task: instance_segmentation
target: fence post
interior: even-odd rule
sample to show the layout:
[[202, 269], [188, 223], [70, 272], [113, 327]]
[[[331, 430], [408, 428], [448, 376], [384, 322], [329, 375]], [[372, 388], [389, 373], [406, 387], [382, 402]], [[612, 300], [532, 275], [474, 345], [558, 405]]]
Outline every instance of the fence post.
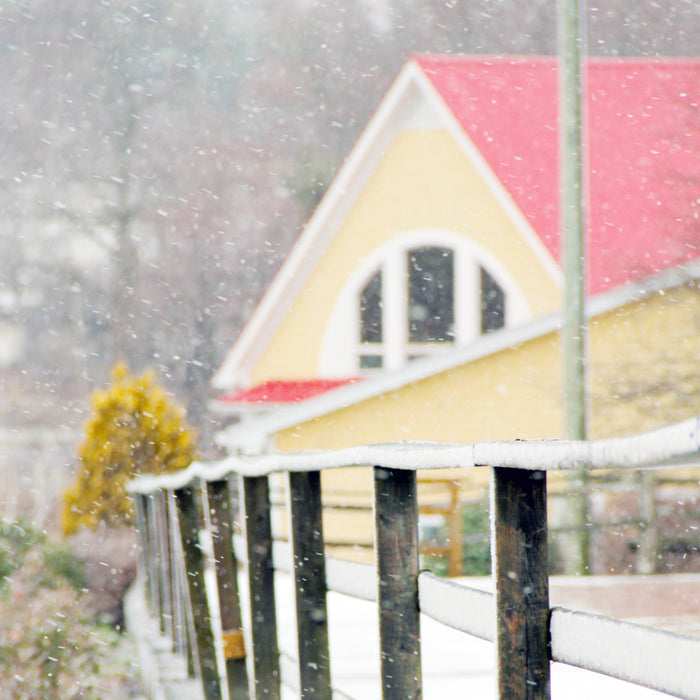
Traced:
[[493, 572], [496, 588], [498, 697], [502, 700], [550, 700], [549, 598], [548, 587], [546, 489], [546, 473], [542, 471], [494, 467], [491, 474], [492, 505]]
[[160, 629], [162, 634], [174, 641], [172, 592], [170, 575], [172, 564], [170, 546], [170, 541], [168, 535], [168, 506], [166, 494], [163, 490], [159, 490], [154, 493], [155, 519], [155, 533], [159, 557], [158, 564], [159, 570], [158, 579], [159, 583], [160, 619]]
[[640, 543], [637, 557], [636, 574], [653, 574], [656, 570], [659, 547], [659, 533], [655, 494], [655, 476], [653, 471], [642, 470], [636, 473], [639, 503], [641, 525]]
[[180, 595], [176, 561], [177, 551], [175, 540], [175, 526], [176, 518], [175, 503], [171, 491], [166, 489], [163, 493], [164, 508], [166, 516], [165, 521], [165, 537], [167, 545], [169, 566], [168, 571], [168, 582], [170, 599], [171, 621], [173, 648], [177, 653], [178, 647], [178, 640], [180, 632], [180, 622], [181, 608], [179, 600]]
[[199, 534], [199, 522], [195, 500], [194, 487], [188, 486], [174, 491], [177, 508], [190, 607], [194, 624], [195, 641], [204, 696], [205, 700], [220, 700], [221, 692], [214, 639], [204, 577], [205, 559], [200, 547]]
[[242, 477], [246, 549], [248, 565], [248, 574], [255, 697], [259, 699], [278, 700], [281, 696], [279, 654], [277, 631], [271, 514], [268, 477]]
[[448, 485], [450, 496], [450, 508], [448, 517], [449, 535], [449, 558], [448, 575], [451, 577], [457, 577], [462, 573], [464, 556], [463, 531], [463, 515], [459, 497], [460, 487], [460, 482], [455, 480], [451, 480]]
[[420, 623], [418, 599], [419, 550], [418, 535], [417, 481], [415, 471], [383, 468], [377, 465], [374, 469], [375, 509], [375, 531], [378, 583], [378, 597], [382, 687], [382, 697], [386, 700], [419, 700], [422, 696], [422, 683], [420, 645]]
[[150, 495], [150, 506], [149, 510], [150, 520], [149, 535], [150, 533], [153, 580], [153, 598], [154, 602], [153, 613], [158, 624], [158, 629], [161, 634], [164, 632], [164, 619], [163, 612], [164, 608], [162, 578], [162, 551], [160, 535], [160, 513], [158, 491], [153, 491]]
[[299, 655], [300, 689], [302, 700], [331, 700], [332, 694], [331, 686], [326, 596], [327, 592], [323, 535], [320, 472], [314, 471], [303, 473], [288, 473], [290, 534], [292, 546], [297, 619], [297, 631]]
[[179, 523], [177, 515], [177, 504], [174, 491], [168, 492], [172, 516], [172, 537], [174, 578], [176, 582], [179, 617], [181, 622], [177, 644], [177, 649], [186, 656], [188, 678], [194, 678], [197, 674], [198, 662], [196, 656], [194, 625], [187, 587], [187, 576], [185, 568], [185, 560]]
[[210, 511], [210, 517], [217, 583], [224, 655], [226, 667], [226, 676], [230, 700], [247, 700], [249, 696], [246, 666], [246, 657], [238, 589], [238, 568], [233, 543], [233, 524], [229, 484], [227, 480], [207, 482], [207, 492]]
[[157, 512], [157, 499], [155, 493], [150, 493], [147, 498], [147, 529], [149, 541], [149, 561], [148, 565], [149, 579], [149, 595], [152, 615], [157, 618], [160, 628], [161, 614], [160, 578], [159, 580], [160, 567], [159, 563], [160, 559], [158, 543]]
[[151, 559], [151, 545], [149, 531], [149, 520], [148, 511], [149, 509], [148, 496], [141, 494], [134, 494], [135, 509], [137, 526], [140, 534], [141, 542], [141, 560], [144, 576], [144, 584], [146, 600], [151, 609], [153, 609], [152, 593], [152, 579], [153, 575], [150, 569]]
[[165, 490], [166, 509], [168, 514], [167, 533], [171, 557], [170, 584], [172, 600], [173, 646], [174, 652], [185, 657], [187, 653], [186, 642], [186, 617], [181, 575], [182, 557], [180, 551], [174, 496], [170, 490]]

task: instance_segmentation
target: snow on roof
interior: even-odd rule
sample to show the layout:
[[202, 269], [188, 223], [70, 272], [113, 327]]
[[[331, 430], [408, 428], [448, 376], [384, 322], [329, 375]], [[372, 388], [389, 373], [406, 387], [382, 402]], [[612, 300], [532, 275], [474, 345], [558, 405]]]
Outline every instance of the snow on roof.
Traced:
[[[700, 253], [691, 236], [697, 233], [696, 211], [700, 176], [700, 123], [697, 118], [700, 78], [700, 59], [589, 59], [585, 76], [588, 158], [588, 239], [589, 293], [595, 295], [699, 257]], [[557, 59], [427, 55], [414, 58], [556, 260], [560, 258], [558, 160], [558, 102]]]

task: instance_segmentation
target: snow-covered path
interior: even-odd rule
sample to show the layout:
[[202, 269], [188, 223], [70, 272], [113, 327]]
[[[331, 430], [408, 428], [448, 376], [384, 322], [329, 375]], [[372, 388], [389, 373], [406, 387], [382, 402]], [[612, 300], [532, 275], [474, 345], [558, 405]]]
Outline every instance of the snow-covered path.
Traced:
[[[676, 602], [675, 616], [664, 618], [664, 627], [670, 621], [676, 629], [700, 629], [700, 575], [646, 577], [635, 581], [635, 577], [602, 577], [598, 579], [552, 579], [550, 591], [553, 604], [609, 614], [605, 607], [626, 608], [625, 613], [651, 611], [650, 587], [657, 602], [670, 598], [661, 608], [668, 612]], [[427, 700], [448, 700], [454, 697], [470, 697], [487, 700], [496, 698], [495, 683], [495, 653], [493, 644], [465, 635], [423, 616], [421, 622], [423, 677], [423, 697]], [[328, 596], [329, 630], [331, 653], [331, 674], [337, 700], [376, 700], [380, 698], [378, 629], [376, 604], [331, 592]], [[183, 661], [171, 655], [169, 642], [159, 635], [156, 622], [146, 611], [141, 585], [131, 589], [127, 609], [132, 631], [140, 645], [140, 659], [144, 681], [158, 692], [151, 696], [164, 698], [164, 686], [168, 686], [171, 697], [194, 698], [202, 696], [196, 680], [185, 680]], [[557, 700], [659, 700], [667, 695], [553, 662], [552, 667], [552, 699]], [[288, 685], [283, 686], [282, 700], [298, 700], [298, 677], [295, 664], [296, 653], [293, 587], [290, 574], [277, 572], [276, 585], [279, 644], [282, 651], [282, 675]], [[245, 583], [241, 577], [240, 585], [244, 614], [247, 618]], [[469, 585], [486, 588], [490, 583], [485, 579], [470, 579]], [[627, 615], [639, 622], [654, 623], [659, 617], [641, 620], [639, 614]], [[215, 583], [210, 571], [208, 585]]]
[[[421, 623], [424, 699], [429, 700], [447, 700], [454, 697], [495, 698], [495, 654], [493, 644], [469, 636], [446, 627], [423, 616]], [[328, 600], [332, 684], [343, 693], [337, 693], [337, 698], [349, 697], [358, 700], [379, 700], [381, 696], [379, 684], [379, 660], [376, 604], [330, 592]], [[670, 696], [592, 673], [559, 664], [552, 664], [552, 699], [557, 700], [589, 700], [594, 697], [598, 700], [653, 700]], [[277, 585], [279, 642], [285, 652], [295, 656], [293, 596], [291, 580], [287, 574], [279, 574]], [[291, 661], [283, 664], [283, 676], [293, 679], [296, 672]], [[285, 687], [282, 700], [296, 700], [299, 694]]]

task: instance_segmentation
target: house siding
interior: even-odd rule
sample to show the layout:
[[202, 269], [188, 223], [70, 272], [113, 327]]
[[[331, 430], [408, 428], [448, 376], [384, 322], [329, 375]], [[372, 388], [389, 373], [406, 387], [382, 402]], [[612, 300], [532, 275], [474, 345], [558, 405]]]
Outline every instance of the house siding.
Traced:
[[251, 373], [252, 385], [274, 378], [296, 379], [317, 376], [324, 332], [336, 301], [357, 267], [382, 245], [405, 234], [420, 230], [443, 230], [466, 237], [500, 260], [524, 295], [527, 306], [535, 316], [553, 312], [559, 306], [560, 296], [558, 286], [535, 252], [531, 250], [474, 164], [469, 160], [446, 129], [405, 130], [396, 136], [319, 261], [318, 265]]

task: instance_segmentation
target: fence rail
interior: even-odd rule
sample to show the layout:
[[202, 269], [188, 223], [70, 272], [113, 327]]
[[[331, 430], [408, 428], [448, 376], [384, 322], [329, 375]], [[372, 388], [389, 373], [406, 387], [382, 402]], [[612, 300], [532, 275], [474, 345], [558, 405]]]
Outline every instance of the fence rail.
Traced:
[[[420, 614], [496, 644], [499, 698], [545, 699], [550, 697], [550, 660], [558, 661], [685, 698], [700, 698], [699, 639], [560, 608], [550, 609], [547, 564], [546, 472], [563, 470], [630, 469], [668, 465], [700, 466], [700, 447], [698, 418], [638, 437], [592, 442], [525, 441], [446, 445], [408, 443], [255, 458], [230, 458], [214, 465], [196, 464], [181, 473], [135, 479], [128, 487], [136, 499], [151, 607], [177, 646], [186, 649], [191, 668], [198, 671], [206, 700], [223, 697], [219, 677], [226, 678], [229, 698], [279, 698], [281, 682], [273, 573], [283, 560], [272, 540], [269, 475], [282, 472], [287, 480], [292, 572], [295, 584], [300, 696], [305, 700], [332, 698], [326, 595], [330, 590], [378, 602], [382, 695], [387, 700], [421, 697]], [[491, 469], [492, 550], [494, 594], [474, 589], [419, 571], [416, 470], [451, 467], [483, 467]], [[322, 469], [374, 465], [375, 566], [326, 559], [324, 552], [320, 474]], [[201, 546], [201, 531], [212, 532], [222, 632], [213, 627], [204, 585], [205, 558]], [[236, 548], [245, 557], [252, 640], [252, 680], [247, 677], [238, 589]], [[239, 475], [244, 534], [239, 547], [234, 547], [230, 485], [233, 475]]]

